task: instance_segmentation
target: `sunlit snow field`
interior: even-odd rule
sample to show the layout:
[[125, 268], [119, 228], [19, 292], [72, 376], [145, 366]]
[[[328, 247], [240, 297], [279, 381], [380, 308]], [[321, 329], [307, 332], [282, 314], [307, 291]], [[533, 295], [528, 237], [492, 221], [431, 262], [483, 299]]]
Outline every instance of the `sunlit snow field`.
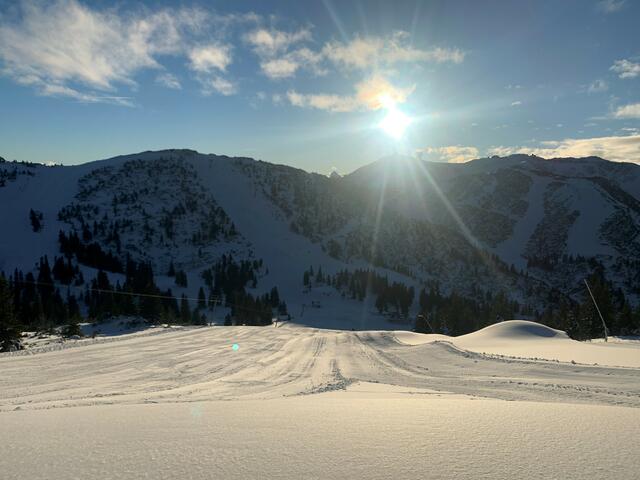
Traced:
[[278, 327], [213, 327], [182, 329], [156, 329], [124, 336], [68, 342], [64, 349], [0, 356], [0, 470], [3, 478], [564, 478], [632, 478], [640, 469], [640, 350], [634, 342], [586, 343], [572, 341], [560, 332], [528, 322], [505, 322], [457, 339], [401, 332], [360, 332], [324, 330], [285, 325]]

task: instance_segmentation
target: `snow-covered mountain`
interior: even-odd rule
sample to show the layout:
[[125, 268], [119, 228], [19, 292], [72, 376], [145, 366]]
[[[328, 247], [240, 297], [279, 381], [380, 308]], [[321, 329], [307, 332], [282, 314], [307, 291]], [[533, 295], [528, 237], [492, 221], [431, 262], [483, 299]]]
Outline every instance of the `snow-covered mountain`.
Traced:
[[[33, 272], [40, 257], [61, 255], [60, 234], [75, 235], [82, 245], [96, 244], [104, 255], [125, 262], [127, 257], [152, 264], [159, 286], [172, 287], [174, 292], [194, 298], [205, 283], [202, 273], [224, 255], [240, 260], [262, 261], [254, 291], [261, 294], [276, 286], [297, 321], [325, 326], [383, 328], [390, 325], [376, 313], [371, 301], [359, 302], [320, 282], [303, 287], [303, 273], [312, 267], [329, 274], [366, 267], [417, 290], [425, 286], [474, 298], [501, 292], [531, 310], [544, 308], [554, 295], [581, 295], [581, 280], [597, 266], [636, 304], [640, 290], [640, 168], [636, 164], [608, 162], [597, 157], [547, 160], [527, 155], [485, 158], [462, 164], [444, 164], [399, 157], [384, 158], [345, 176], [326, 176], [251, 159], [201, 154], [188, 150], [170, 150], [129, 155], [75, 166], [48, 166], [9, 162], [0, 162], [0, 271], [10, 274], [15, 268]], [[171, 267], [187, 273], [188, 285], [177, 287], [167, 274]], [[97, 265], [79, 258], [86, 279], [95, 276]], [[114, 282], [122, 275], [112, 268]]]

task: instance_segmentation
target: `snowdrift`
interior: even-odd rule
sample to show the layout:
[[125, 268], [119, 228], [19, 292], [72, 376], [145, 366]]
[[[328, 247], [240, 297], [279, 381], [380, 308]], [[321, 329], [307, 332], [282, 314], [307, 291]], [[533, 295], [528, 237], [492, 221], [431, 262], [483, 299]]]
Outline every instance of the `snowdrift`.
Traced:
[[406, 332], [395, 332], [395, 336], [402, 344], [417, 345], [439, 341], [447, 341], [459, 348], [473, 352], [504, 356], [578, 363], [640, 368], [640, 343], [590, 343], [580, 342], [570, 339], [566, 333], [534, 322], [519, 320], [511, 320], [489, 326], [476, 332], [458, 337], [450, 337], [443, 335], [428, 335]]
[[516, 341], [527, 341], [538, 340], [544, 338], [565, 339], [569, 339], [568, 335], [563, 331], [554, 329], [539, 323], [521, 320], [511, 320], [488, 326], [476, 332], [458, 337], [457, 340], [468, 339], [474, 341], [497, 341], [501, 340]]

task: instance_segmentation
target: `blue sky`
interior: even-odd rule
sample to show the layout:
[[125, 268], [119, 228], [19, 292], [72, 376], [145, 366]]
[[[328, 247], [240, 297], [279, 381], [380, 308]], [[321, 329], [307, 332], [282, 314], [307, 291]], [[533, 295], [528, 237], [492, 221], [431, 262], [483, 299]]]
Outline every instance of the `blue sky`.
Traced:
[[[549, 157], [597, 154], [616, 161], [640, 161], [640, 2], [626, 0], [530, 1], [392, 1], [287, 1], [149, 2], [0, 1], [0, 155], [12, 159], [72, 164], [150, 149], [191, 148], [202, 152], [251, 157], [325, 173], [335, 168], [342, 174], [395, 152], [433, 160], [459, 162], [486, 155], [525, 152]], [[411, 121], [398, 139], [378, 126], [391, 111]]]

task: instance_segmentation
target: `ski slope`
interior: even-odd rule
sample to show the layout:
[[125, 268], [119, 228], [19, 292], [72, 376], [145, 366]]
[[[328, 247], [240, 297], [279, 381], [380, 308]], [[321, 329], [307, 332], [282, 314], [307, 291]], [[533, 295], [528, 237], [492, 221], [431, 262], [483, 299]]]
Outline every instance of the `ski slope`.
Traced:
[[[284, 324], [279, 327], [212, 327], [156, 330], [124, 336], [69, 342], [59, 351], [0, 356], [0, 470], [5, 478], [391, 478], [521, 478], [525, 471], [527, 478], [631, 478], [640, 466], [640, 446], [636, 440], [640, 422], [640, 369], [512, 359], [479, 354], [460, 348], [448, 337], [422, 344], [411, 332], [358, 332], [315, 329]], [[477, 339], [514, 337], [512, 321], [477, 333]], [[514, 343], [539, 343], [537, 332], [516, 327], [521, 338]], [[605, 347], [613, 355], [624, 343]]]

